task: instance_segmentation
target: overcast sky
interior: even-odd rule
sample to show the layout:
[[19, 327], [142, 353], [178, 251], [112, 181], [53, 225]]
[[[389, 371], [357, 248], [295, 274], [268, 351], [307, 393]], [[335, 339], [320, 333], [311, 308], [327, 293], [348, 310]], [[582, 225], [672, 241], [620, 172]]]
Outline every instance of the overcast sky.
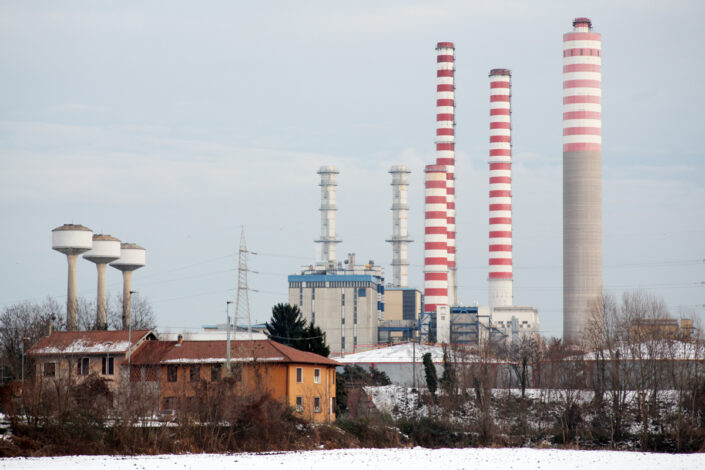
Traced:
[[[457, 229], [459, 299], [466, 304], [487, 304], [489, 70], [498, 66], [512, 69], [514, 168], [513, 178], [515, 304], [538, 307], [543, 335], [562, 335], [562, 34], [571, 30], [573, 17], [588, 16], [603, 39], [603, 196], [604, 280], [608, 292], [642, 287], [664, 298], [675, 315], [694, 312], [705, 317], [705, 153], [704, 149], [705, 3], [700, 0], [485, 1], [271, 1], [249, 2], [215, 1], [19, 1], [0, 2], [0, 307], [49, 295], [66, 302], [66, 257], [51, 249], [51, 228], [74, 222], [147, 248], [147, 266], [133, 274], [133, 288], [152, 303], [161, 331], [225, 322], [225, 301], [234, 298], [240, 226], [245, 225], [248, 248], [260, 254], [250, 258], [251, 309], [255, 322], [268, 320], [273, 303], [287, 301], [287, 275], [314, 261], [320, 226], [318, 166], [339, 166], [338, 207], [339, 259], [349, 252], [384, 265], [391, 279], [391, 195], [389, 166], [402, 163], [410, 166], [410, 285], [422, 289], [423, 207], [423, 165], [434, 162], [436, 41], [456, 42]], [[94, 299], [96, 276], [93, 263], [79, 262], [78, 295]], [[120, 272], [108, 269], [108, 291], [121, 293]]]

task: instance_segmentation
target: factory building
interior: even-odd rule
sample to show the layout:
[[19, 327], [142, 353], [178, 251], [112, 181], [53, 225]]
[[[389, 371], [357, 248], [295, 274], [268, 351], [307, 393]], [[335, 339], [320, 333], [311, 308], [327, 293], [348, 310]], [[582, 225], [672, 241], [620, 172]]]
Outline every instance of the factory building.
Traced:
[[511, 306], [505, 307], [496, 307], [492, 312], [492, 326], [506, 336], [507, 340], [511, 341], [515, 341], [519, 340], [523, 337], [533, 337], [539, 334], [540, 325], [538, 311], [535, 307]]
[[384, 319], [384, 269], [371, 261], [365, 265], [355, 265], [355, 255], [350, 253], [345, 263], [339, 263], [332, 267], [328, 264], [318, 264], [302, 268], [300, 274], [288, 276], [289, 291], [289, 304], [298, 306], [307, 321], [314, 323], [326, 333], [326, 341], [330, 348], [332, 354], [343, 354], [355, 352], [359, 347], [370, 347], [378, 342], [378, 326]]
[[574, 30], [563, 35], [563, 292], [564, 318], [563, 339], [568, 342], [578, 342], [590, 318], [589, 306], [602, 292], [602, 218], [601, 183], [601, 35], [593, 32], [591, 21], [587, 18], [576, 18], [573, 23]]
[[418, 336], [418, 321], [421, 317], [422, 309], [422, 295], [420, 291], [414, 288], [396, 287], [386, 287], [384, 294], [384, 304], [385, 310], [384, 321], [379, 327], [378, 342], [385, 343], [402, 341], [414, 338]]

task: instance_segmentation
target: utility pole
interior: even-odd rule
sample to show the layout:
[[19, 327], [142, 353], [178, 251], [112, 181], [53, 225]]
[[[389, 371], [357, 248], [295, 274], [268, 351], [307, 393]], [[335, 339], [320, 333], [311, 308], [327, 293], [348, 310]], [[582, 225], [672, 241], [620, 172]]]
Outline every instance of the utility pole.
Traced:
[[245, 238], [245, 231], [243, 225], [241, 232], [240, 244], [238, 254], [238, 282], [234, 321], [235, 327], [237, 327], [237, 320], [243, 315], [247, 316], [248, 333], [250, 341], [252, 339], [251, 328], [251, 321], [249, 305], [247, 273], [248, 272], [247, 257], [248, 253], [255, 255], [258, 254], [247, 250]]
[[412, 338], [412, 379], [413, 387], [415, 390], [416, 386], [416, 363], [415, 359], [416, 349], [416, 338]]
[[[128, 385], [129, 383], [129, 379], [131, 371], [130, 367], [131, 365], [131, 349], [132, 345], [131, 341], [132, 321], [132, 314], [129, 318], [128, 331], [128, 346], [127, 354], [128, 364]], [[130, 296], [129, 300], [130, 304], [130, 311], [133, 312], [132, 305], [132, 295], [138, 292], [130, 290], [129, 292]]]
[[231, 371], [231, 325], [229, 313], [229, 305], [233, 303], [232, 301], [226, 301], [226, 328], [227, 332], [226, 353], [226, 376], [230, 377]]

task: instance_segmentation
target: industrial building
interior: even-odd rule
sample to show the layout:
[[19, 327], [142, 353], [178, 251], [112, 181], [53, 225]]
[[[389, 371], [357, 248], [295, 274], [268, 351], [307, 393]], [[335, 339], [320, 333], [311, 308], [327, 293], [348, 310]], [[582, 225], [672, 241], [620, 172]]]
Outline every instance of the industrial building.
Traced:
[[573, 23], [573, 31], [563, 35], [563, 306], [563, 339], [568, 342], [579, 342], [583, 331], [590, 318], [590, 304], [602, 294], [602, 218], [601, 183], [601, 35], [592, 31], [592, 24], [589, 18], [576, 18]]
[[415, 338], [418, 336], [418, 321], [421, 317], [423, 300], [423, 297], [420, 291], [414, 288], [404, 287], [389, 287], [385, 287], [384, 298], [385, 315], [383, 320], [378, 329], [378, 342], [383, 343], [397, 342]]
[[535, 307], [510, 306], [503, 307], [494, 307], [491, 318], [493, 327], [506, 336], [509, 341], [516, 341], [524, 337], [533, 337], [539, 334], [540, 325], [538, 311]]
[[384, 319], [384, 267], [375, 265], [372, 260], [366, 265], [355, 265], [355, 254], [349, 254], [346, 261], [332, 266], [328, 263], [321, 263], [301, 268], [300, 274], [288, 276], [289, 291], [289, 304], [299, 306], [305, 319], [319, 327], [326, 333], [326, 341], [333, 355], [355, 352], [360, 346], [369, 347], [377, 343], [378, 326]]

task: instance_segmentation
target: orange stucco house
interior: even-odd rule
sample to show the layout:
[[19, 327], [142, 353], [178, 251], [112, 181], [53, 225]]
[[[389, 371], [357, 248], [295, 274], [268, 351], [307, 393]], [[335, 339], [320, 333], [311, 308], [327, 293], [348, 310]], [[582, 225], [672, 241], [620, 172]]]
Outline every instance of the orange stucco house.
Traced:
[[[268, 340], [231, 341], [229, 384], [239, 393], [266, 392], [276, 399], [292, 407], [297, 414], [314, 422], [330, 422], [335, 420], [335, 399], [336, 395], [335, 370], [338, 362], [316, 354], [305, 352]], [[227, 348], [226, 341], [158, 341], [145, 343], [131, 358], [130, 383], [157, 383], [161, 412], [177, 412], [182, 408], [187, 408], [190, 400], [195, 400], [211, 385], [223, 383], [228, 375]]]

